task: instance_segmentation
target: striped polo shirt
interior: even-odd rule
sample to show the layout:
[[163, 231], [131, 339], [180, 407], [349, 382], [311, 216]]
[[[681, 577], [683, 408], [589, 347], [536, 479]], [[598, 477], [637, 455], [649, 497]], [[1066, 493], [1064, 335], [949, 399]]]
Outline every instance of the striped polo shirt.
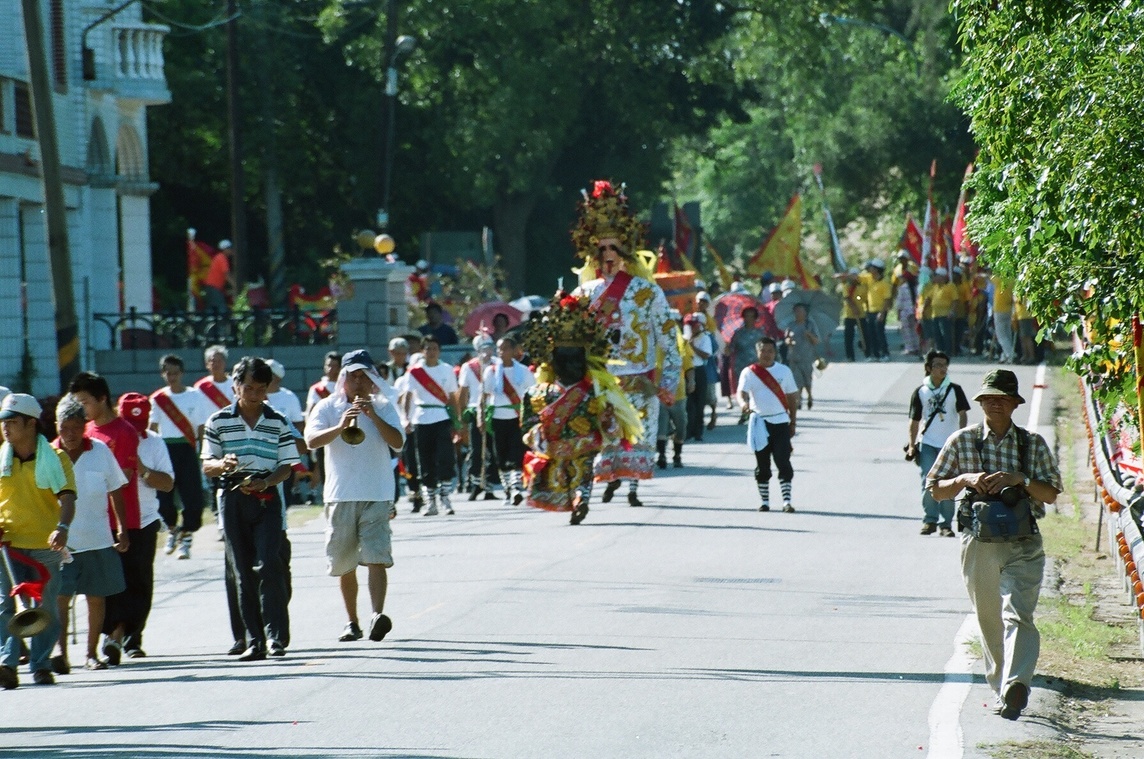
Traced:
[[201, 453], [201, 460], [221, 459], [228, 454], [235, 454], [239, 461], [239, 472], [271, 472], [283, 465], [293, 466], [299, 462], [293, 434], [293, 427], [287, 418], [264, 402], [261, 415], [253, 428], [249, 427], [238, 412], [237, 404], [230, 405], [212, 414], [205, 425]]

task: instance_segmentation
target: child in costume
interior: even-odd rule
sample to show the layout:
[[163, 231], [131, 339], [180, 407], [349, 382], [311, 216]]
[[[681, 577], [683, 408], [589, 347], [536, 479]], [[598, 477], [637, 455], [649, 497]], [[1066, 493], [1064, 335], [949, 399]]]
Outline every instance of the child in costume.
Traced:
[[638, 414], [604, 366], [611, 346], [606, 329], [590, 312], [588, 299], [558, 292], [548, 309], [532, 318], [521, 343], [538, 364], [538, 384], [528, 389], [523, 397], [521, 425], [524, 441], [530, 450], [525, 454], [524, 477], [530, 506], [553, 511], [571, 511], [570, 525], [580, 524], [588, 513], [593, 476], [593, 459], [604, 447], [638, 442], [643, 430]]

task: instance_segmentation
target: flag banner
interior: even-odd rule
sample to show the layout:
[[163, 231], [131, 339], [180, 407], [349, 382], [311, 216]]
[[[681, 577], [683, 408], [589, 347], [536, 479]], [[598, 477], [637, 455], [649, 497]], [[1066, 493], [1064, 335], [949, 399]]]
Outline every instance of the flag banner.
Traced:
[[906, 250], [917, 264], [921, 265], [923, 258], [923, 238], [922, 233], [912, 215], [908, 214], [904, 231], [899, 241], [898, 247], [902, 250]]
[[814, 164], [813, 173], [822, 196], [824, 215], [830, 237], [832, 256], [832, 263], [835, 273], [841, 273], [847, 270], [846, 263], [842, 253], [838, 236], [827, 201], [822, 176], [822, 168], [820, 164]]
[[802, 223], [802, 210], [801, 195], [796, 193], [792, 198], [781, 220], [772, 230], [757, 252], [747, 264], [747, 273], [753, 276], [759, 276], [765, 271], [769, 271], [778, 279], [789, 278], [795, 281], [805, 289], [811, 289], [816, 286], [813, 280], [808, 277], [800, 259]]
[[722, 287], [725, 292], [729, 290], [734, 280], [733, 276], [719, 253], [709, 241], [705, 241], [706, 248], [711, 254], [716, 267]]
[[968, 201], [966, 184], [973, 172], [975, 166], [971, 163], [967, 167], [964, 177], [952, 226], [951, 235], [954, 253], [968, 255], [973, 259], [977, 258], [978, 246], [968, 238], [966, 226], [967, 206]]
[[927, 200], [925, 215], [923, 220], [922, 237], [922, 250], [921, 254], [923, 265], [932, 270], [937, 268], [939, 264], [935, 263], [934, 250], [935, 228], [935, 214], [931, 200]]
[[187, 269], [188, 287], [189, 295], [196, 301], [201, 298], [203, 283], [209, 271], [213, 255], [217, 252], [215, 248], [204, 242], [189, 238], [186, 242]]

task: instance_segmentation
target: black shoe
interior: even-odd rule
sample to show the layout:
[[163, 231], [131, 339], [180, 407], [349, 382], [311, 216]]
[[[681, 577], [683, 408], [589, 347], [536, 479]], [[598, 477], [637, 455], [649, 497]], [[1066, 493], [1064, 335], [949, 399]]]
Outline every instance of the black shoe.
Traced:
[[275, 640], [270, 640], [268, 643], [268, 655], [272, 657], [284, 657], [286, 652], [284, 645]]
[[581, 523], [587, 515], [589, 511], [588, 503], [582, 501], [577, 504], [572, 512], [570, 519], [570, 525], [577, 525]]
[[421, 511], [423, 504], [423, 498], [419, 495], [411, 498], [412, 506], [411, 513], [417, 513]]
[[683, 464], [680, 457], [676, 456], [673, 460], [673, 468], [683, 468]]
[[265, 660], [267, 657], [267, 652], [266, 647], [262, 644], [253, 644], [242, 653], [238, 657], [238, 661], [244, 662]]
[[761, 512], [769, 512], [770, 508], [768, 504], [763, 504], [759, 506], [758, 510]]
[[489, 491], [485, 491], [484, 496], [484, 500], [489, 501], [498, 499], [495, 493]]
[[117, 666], [120, 664], [123, 651], [120, 643], [112, 638], [106, 638], [102, 648], [102, 652], [106, 658], [107, 662], [110, 666]]
[[795, 513], [794, 507], [789, 503], [785, 503], [783, 507], [782, 511], [786, 513]]
[[513, 495], [512, 500], [512, 504], [515, 506], [519, 506], [523, 502], [524, 498], [523, 494], [518, 491]]
[[131, 659], [144, 658], [146, 657], [146, 652], [139, 648], [128, 648], [130, 649], [125, 649], [124, 653], [126, 657]]
[[1000, 716], [1009, 720], [1017, 720], [1023, 710], [1028, 705], [1029, 691], [1028, 687], [1022, 683], [1014, 682], [1006, 691], [1003, 698], [1004, 704], [1000, 712]]
[[628, 502], [631, 507], [642, 507], [643, 503], [638, 499], [637, 493], [633, 492], [629, 492], [628, 497]]
[[33, 682], [37, 685], [55, 685], [55, 679], [53, 674], [50, 670], [44, 669], [42, 670], [36, 670], [33, 674]]
[[51, 670], [57, 674], [64, 675], [70, 674], [70, 664], [67, 659], [67, 658], [62, 655], [57, 655], [50, 658]]
[[20, 683], [16, 669], [6, 666], [0, 666], [0, 688], [8, 690], [16, 689]]
[[941, 526], [939, 529], [941, 537], [957, 537], [951, 527], [945, 526]]
[[608, 483], [601, 497], [601, 501], [608, 504], [612, 499], [615, 493], [619, 488], [621, 484], [621, 480], [615, 480]]
[[937, 525], [932, 523], [924, 523], [920, 531], [920, 535], [929, 535], [937, 531]]
[[479, 486], [475, 486], [470, 492], [467, 499], [471, 502], [477, 500], [482, 490]]
[[658, 458], [656, 464], [657, 468], [662, 469], [666, 469], [667, 465], [666, 454], [661, 453]]
[[360, 640], [363, 636], [363, 632], [356, 622], [350, 621], [347, 624], [343, 632], [338, 639], [341, 642], [350, 642]]
[[236, 640], [227, 652], [227, 656], [237, 656], [245, 652], [247, 648], [247, 644], [245, 640]]
[[370, 627], [369, 637], [371, 641], [382, 641], [391, 630], [393, 626], [390, 618], [383, 614], [377, 613], [372, 616]]

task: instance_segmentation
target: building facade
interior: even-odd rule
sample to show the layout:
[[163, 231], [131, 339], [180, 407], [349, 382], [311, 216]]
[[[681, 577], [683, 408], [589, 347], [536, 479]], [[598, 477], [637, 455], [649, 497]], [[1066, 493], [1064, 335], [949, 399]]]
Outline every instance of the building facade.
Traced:
[[[171, 102], [164, 74], [162, 44], [169, 27], [143, 22], [139, 3], [124, 5], [121, 0], [40, 0], [48, 56], [67, 210], [72, 279], [80, 332], [81, 362], [89, 369], [93, 361], [87, 350], [92, 314], [134, 308], [144, 312], [152, 311], [152, 265], [150, 239], [150, 195], [158, 188], [148, 177], [146, 108]], [[26, 387], [39, 396], [58, 392], [52, 288], [38, 149], [31, 100], [21, 0], [0, 0], [0, 384]]]

